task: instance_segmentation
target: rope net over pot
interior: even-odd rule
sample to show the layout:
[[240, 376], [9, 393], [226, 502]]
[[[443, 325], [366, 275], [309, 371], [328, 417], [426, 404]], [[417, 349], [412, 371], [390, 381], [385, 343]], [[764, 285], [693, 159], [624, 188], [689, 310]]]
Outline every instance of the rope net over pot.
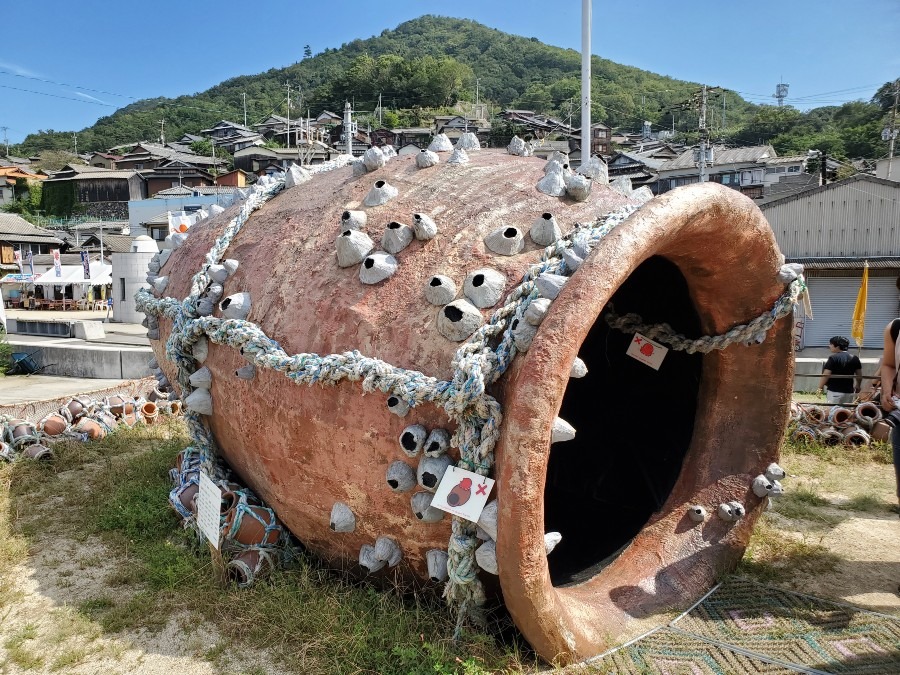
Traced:
[[[544, 658], [571, 660], [599, 653], [630, 630], [631, 620], [691, 603], [741, 557], [763, 502], [750, 491], [751, 480], [776, 458], [788, 411], [792, 363], [789, 321], [782, 320], [803, 284], [777, 281], [781, 258], [768, 225], [753, 202], [730, 189], [708, 183], [672, 191], [639, 208], [637, 202], [603, 184], [594, 185], [583, 202], [536, 191], [545, 164], [537, 159], [480, 151], [464, 163], [417, 168], [414, 158], [394, 158], [367, 174], [348, 166], [321, 173], [286, 191], [277, 180], [256, 193], [255, 213], [241, 205], [195, 226], [158, 272], [169, 278], [162, 299], [139, 293], [139, 305], [159, 318], [160, 340], [152, 343], [161, 367], [191, 408], [189, 375], [201, 366], [190, 354], [198, 338], [205, 337], [202, 364], [211, 374], [200, 412], [187, 412], [193, 434], [215, 449], [309, 550], [340, 566], [351, 560], [378, 575], [399, 573], [436, 586], [447, 578], [446, 597], [465, 611], [484, 602], [483, 580], [495, 569], [505, 602], [522, 632]], [[339, 267], [334, 241], [346, 228], [342, 215], [362, 211], [367, 215], [359, 227], [378, 242], [392, 222], [410, 222], [423, 213], [435, 224], [435, 235], [408, 242], [377, 281], [362, 281], [360, 265]], [[495, 478], [496, 522], [490, 532], [430, 507], [431, 493], [448, 463]], [[632, 314], [680, 333], [679, 347], [655, 370], [624, 355], [634, 333], [613, 327]], [[226, 257], [240, 262], [222, 283], [224, 298], [241, 297], [243, 314], [197, 316], [197, 301], [210, 281], [204, 270]], [[492, 232], [524, 231], [549, 212], [563, 236], [545, 248], [524, 235], [510, 251], [491, 249]], [[497, 303], [464, 294], [472, 273], [505, 285]], [[366, 195], [380, 181], [398, 192], [388, 202], [365, 207]], [[726, 504], [734, 519], [691, 520], [688, 508], [700, 504], [710, 515]], [[433, 279], [439, 277], [459, 291], [435, 302]], [[234, 375], [249, 362], [257, 368], [252, 379]], [[378, 558], [386, 536], [397, 546]]]

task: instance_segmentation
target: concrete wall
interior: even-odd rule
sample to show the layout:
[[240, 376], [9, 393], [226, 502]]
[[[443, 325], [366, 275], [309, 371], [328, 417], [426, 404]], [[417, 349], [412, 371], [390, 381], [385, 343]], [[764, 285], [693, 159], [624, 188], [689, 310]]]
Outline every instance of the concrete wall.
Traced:
[[109, 347], [101, 345], [83, 344], [73, 344], [72, 340], [60, 339], [58, 343], [53, 340], [43, 340], [39, 345], [32, 341], [19, 341], [12, 337], [8, 341], [14, 347], [14, 351], [33, 353], [32, 357], [39, 367], [47, 366], [41, 370], [41, 374], [83, 378], [120, 379], [132, 379], [145, 377], [150, 374], [147, 364], [152, 354], [150, 346], [124, 347], [120, 345]]
[[136, 253], [115, 253], [111, 255], [112, 265], [114, 316], [116, 322], [133, 323], [142, 323], [145, 314], [137, 311], [134, 298], [138, 290], [142, 288], [150, 288], [146, 281], [147, 267], [156, 252], [138, 252]]

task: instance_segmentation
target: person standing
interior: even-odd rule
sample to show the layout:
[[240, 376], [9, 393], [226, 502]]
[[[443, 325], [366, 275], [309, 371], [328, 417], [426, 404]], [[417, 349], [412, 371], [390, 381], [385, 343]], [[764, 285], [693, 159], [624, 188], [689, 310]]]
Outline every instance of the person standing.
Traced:
[[[897, 368], [900, 363], [900, 318], [894, 320], [885, 328], [884, 341], [884, 352], [881, 365], [881, 380], [882, 384], [881, 405], [887, 419], [892, 424], [891, 437], [897, 489], [898, 505], [900, 511], [900, 407], [900, 373]], [[898, 288], [900, 288], [900, 278], [898, 278]]]
[[848, 352], [849, 344], [848, 338], [841, 336], [835, 336], [830, 339], [829, 347], [831, 355], [826, 362], [818, 386], [818, 393], [827, 388], [826, 398], [828, 403], [837, 404], [845, 404], [852, 403], [856, 394], [860, 392], [862, 381], [862, 370], [861, 363], [858, 357]]

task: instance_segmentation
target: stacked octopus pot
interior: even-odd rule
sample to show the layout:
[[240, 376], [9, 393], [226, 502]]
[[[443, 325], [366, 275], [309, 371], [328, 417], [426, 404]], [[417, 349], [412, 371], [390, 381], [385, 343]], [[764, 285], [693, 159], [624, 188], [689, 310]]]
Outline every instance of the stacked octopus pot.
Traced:
[[[601, 652], [639, 629], [638, 618], [691, 605], [740, 559], [765, 501], [751, 492], [751, 481], [777, 457], [788, 413], [793, 367], [790, 320], [778, 320], [761, 343], [737, 344], [704, 355], [670, 351], [658, 371], [624, 354], [635, 335], [610, 329], [603, 313], [638, 313], [648, 323], [666, 323], [690, 337], [720, 334], [769, 310], [786, 288], [775, 277], [783, 261], [767, 222], [753, 202], [733, 190], [710, 183], [676, 189], [643, 205], [597, 244], [550, 305], [529, 346], [487, 391], [501, 404], [503, 416], [495, 452], [497, 578], [480, 571], [489, 589], [498, 590], [520, 630], [544, 659], [572, 661]], [[240, 265], [224, 282], [224, 297], [246, 292], [252, 300], [248, 317], [288, 353], [338, 354], [353, 351], [441, 380], [453, 380], [453, 357], [464, 342], [447, 339], [438, 326], [454, 314], [424, 297], [436, 274], [451, 279], [463, 300], [466, 276], [487, 269], [503, 286], [498, 301], [477, 311], [486, 322], [544, 251], [528, 234], [533, 223], [551, 213], [563, 235], [620, 207], [638, 205], [629, 195], [597, 182], [584, 202], [542, 194], [534, 187], [544, 176], [544, 161], [481, 150], [470, 154], [468, 163], [418, 167], [413, 157], [394, 158], [368, 174], [341, 167], [282, 192], [252, 215], [223, 255]], [[401, 416], [390, 409], [388, 394], [363, 392], [360, 382], [344, 380], [333, 386], [297, 386], [281, 372], [260, 368], [251, 378], [236, 375], [248, 362], [235, 348], [210, 342], [205, 365], [212, 372], [212, 414], [205, 417], [223, 458], [311, 551], [341, 567], [359, 558], [360, 549], [389, 534], [399, 545], [403, 558], [394, 570], [430, 584], [426, 553], [447, 548], [452, 518], [417, 518], [410, 503], [423, 484], [398, 493], [387, 482], [388, 467], [400, 460], [416, 472], [424, 456], [409, 457], [400, 440], [411, 425], [453, 432], [456, 426], [442, 407], [423, 402]], [[413, 240], [395, 253], [397, 271], [380, 283], [362, 284], [359, 265], [338, 266], [334, 240], [348, 229], [345, 214], [366, 213], [363, 229], [378, 250], [384, 232], [413, 224], [415, 214], [429, 215], [439, 229], [433, 239]], [[163, 296], [183, 299], [190, 294], [191, 278], [239, 205], [192, 228], [186, 242], [173, 252], [159, 274], [169, 278]], [[747, 515], [732, 523], [712, 515], [698, 523], [689, 518], [689, 506], [700, 504], [711, 514], [730, 500], [743, 503]], [[485, 240], [514, 227], [525, 244], [508, 256], [493, 252]], [[160, 340], [151, 344], [170, 382], [179, 379], [164, 350], [173, 322], [160, 317]], [[363, 204], [377, 180], [397, 189], [397, 196], [376, 207]], [[346, 506], [356, 519], [353, 528], [333, 528], [330, 516], [337, 503]], [[575, 428], [574, 439], [550, 444], [557, 416]], [[545, 532], [563, 535], [557, 549], [546, 554]], [[570, 378], [577, 356], [587, 367], [587, 376]]]

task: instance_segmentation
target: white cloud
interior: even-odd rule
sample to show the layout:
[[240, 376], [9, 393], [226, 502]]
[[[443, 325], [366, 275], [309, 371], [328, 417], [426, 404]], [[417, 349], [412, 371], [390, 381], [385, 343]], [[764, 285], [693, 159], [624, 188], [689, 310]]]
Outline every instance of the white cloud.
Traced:
[[75, 92], [75, 94], [89, 100], [91, 100], [102, 104], [109, 105], [109, 103], [100, 99], [81, 92]]
[[37, 73], [12, 63], [0, 61], [0, 69], [9, 71], [16, 75], [19, 75], [27, 77], [36, 77]]

